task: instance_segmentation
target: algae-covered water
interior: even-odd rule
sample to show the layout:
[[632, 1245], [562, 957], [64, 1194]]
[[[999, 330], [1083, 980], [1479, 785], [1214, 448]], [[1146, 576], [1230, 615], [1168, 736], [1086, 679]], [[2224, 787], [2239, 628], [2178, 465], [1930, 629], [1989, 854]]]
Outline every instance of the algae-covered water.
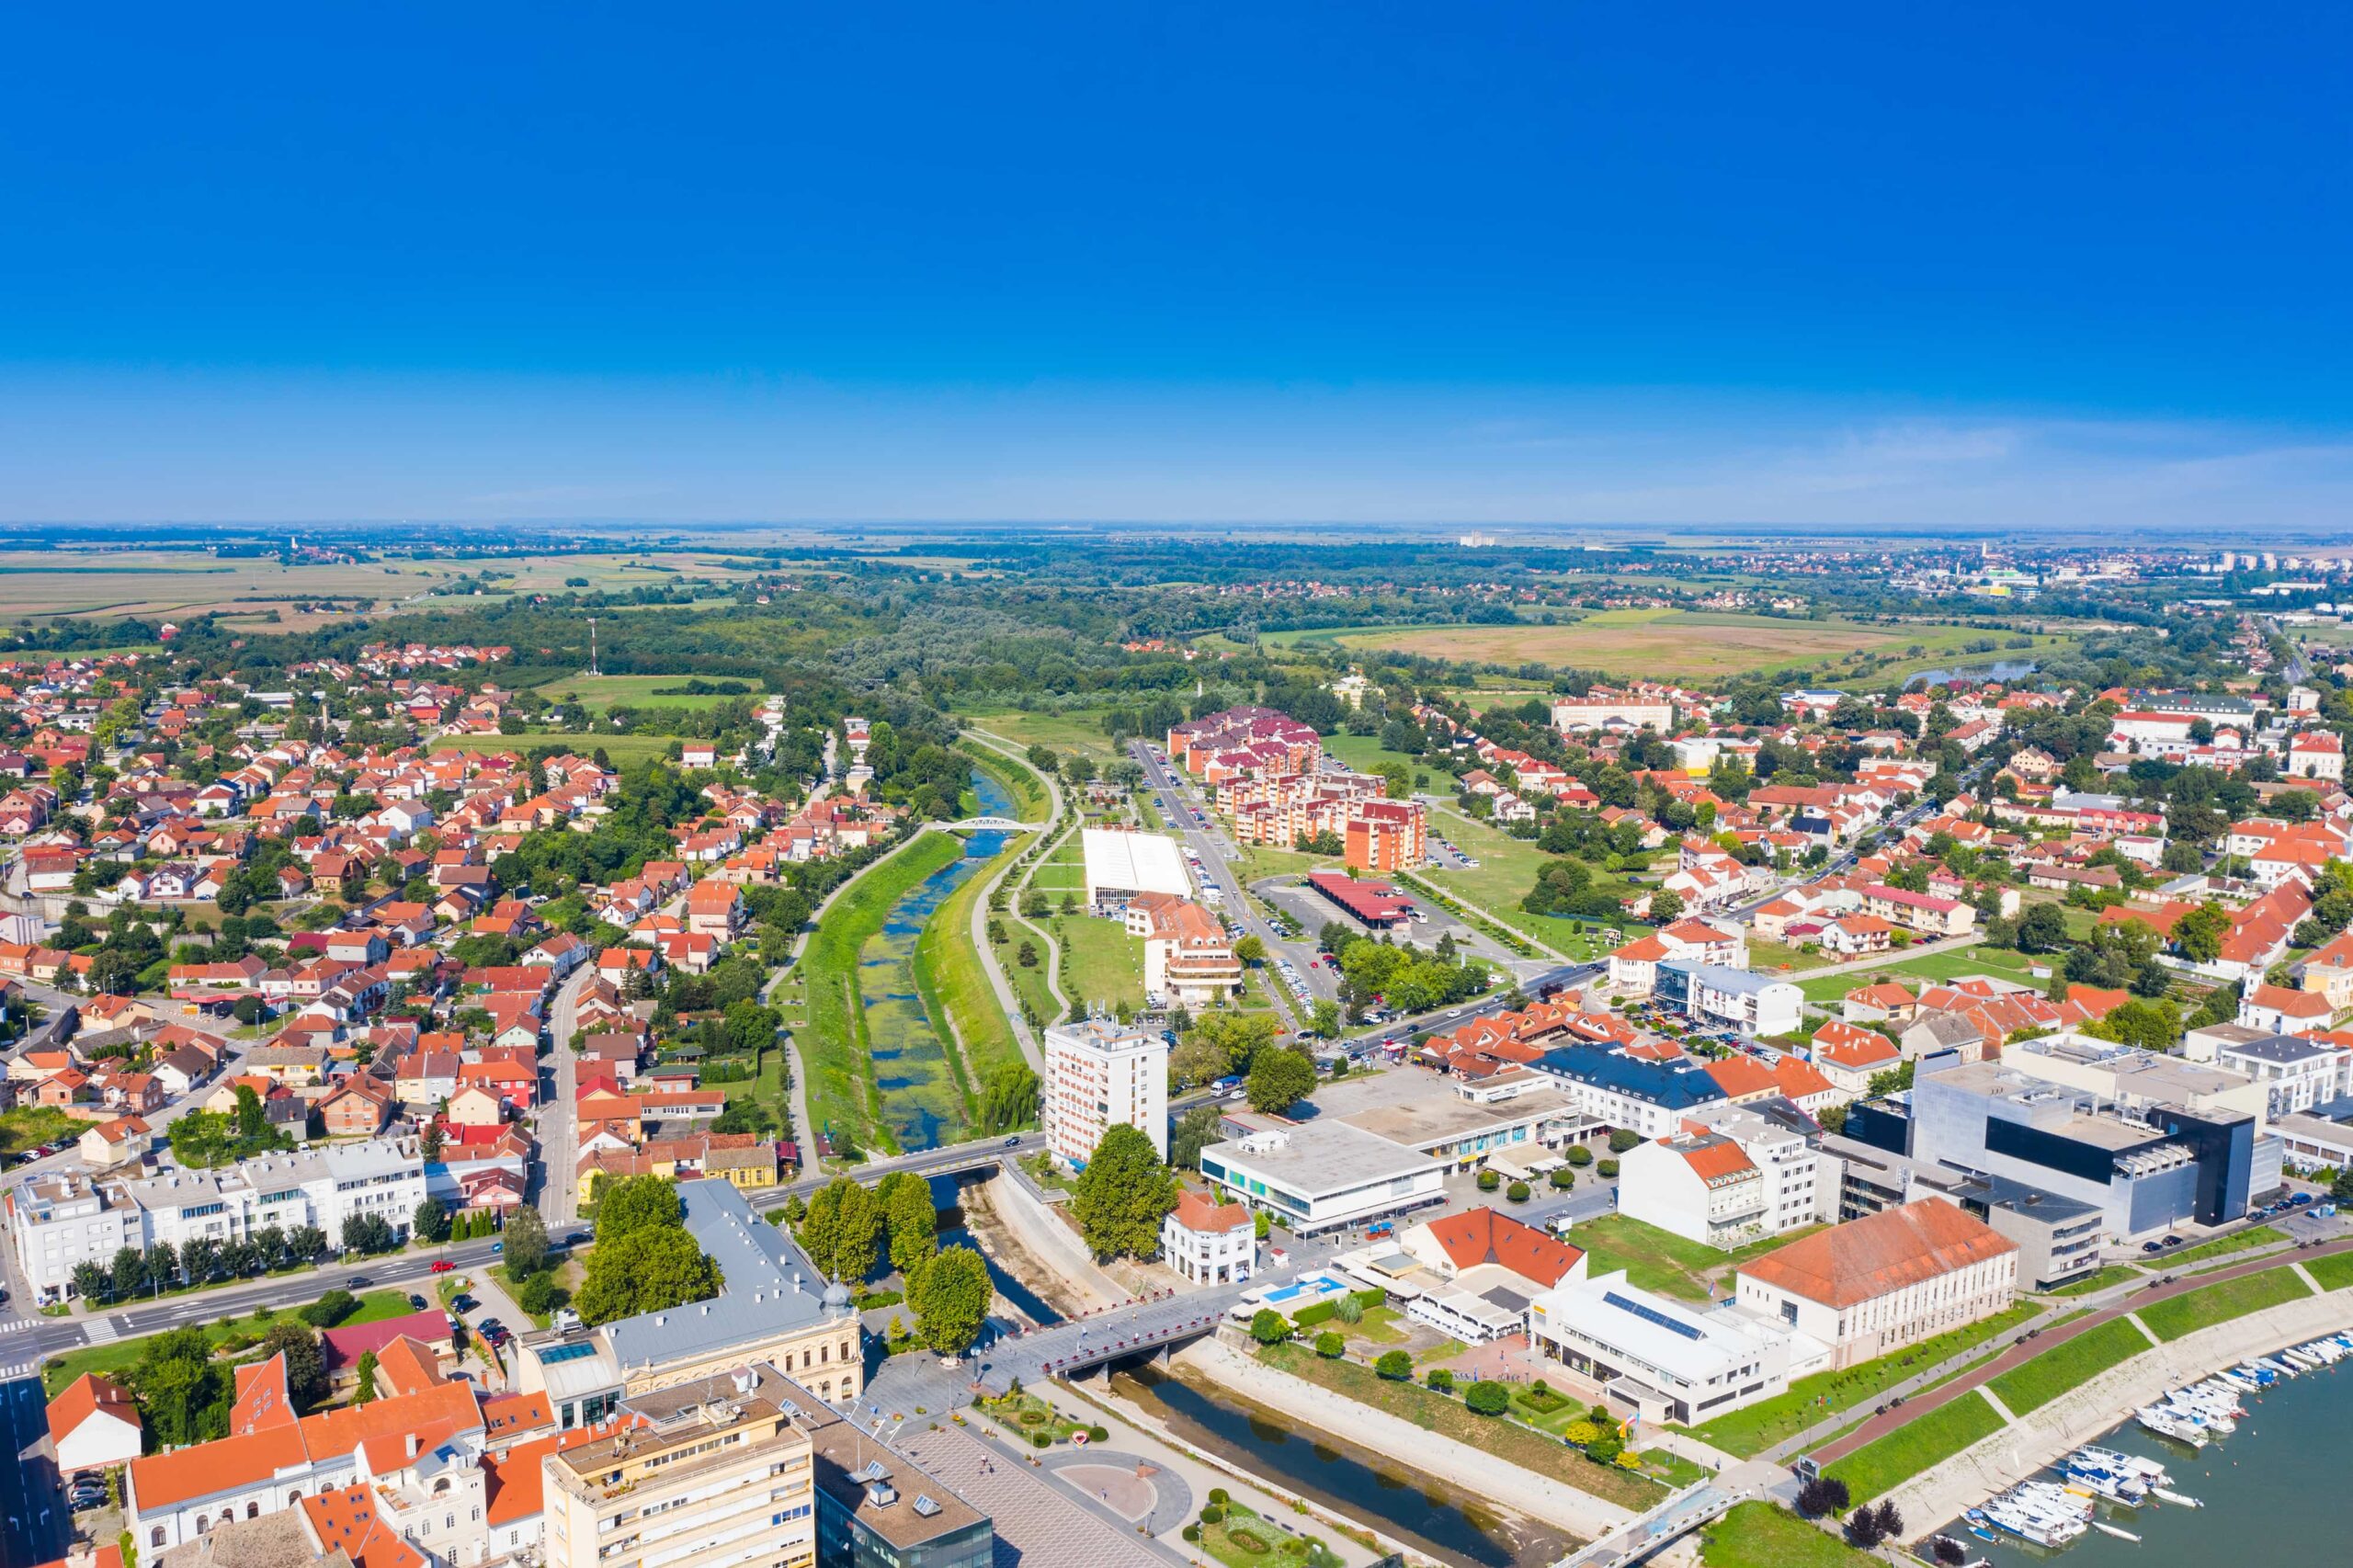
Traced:
[[[955, 1142], [966, 1130], [965, 1109], [948, 1055], [948, 1047], [924, 1006], [912, 969], [918, 935], [941, 903], [1002, 849], [1006, 835], [981, 831], [967, 837], [963, 856], [915, 885], [890, 908], [881, 929], [862, 946], [857, 971], [882, 1119], [902, 1150], [912, 1152]], [[972, 779], [981, 815], [1015, 816], [1010, 795], [987, 773], [975, 769]]]

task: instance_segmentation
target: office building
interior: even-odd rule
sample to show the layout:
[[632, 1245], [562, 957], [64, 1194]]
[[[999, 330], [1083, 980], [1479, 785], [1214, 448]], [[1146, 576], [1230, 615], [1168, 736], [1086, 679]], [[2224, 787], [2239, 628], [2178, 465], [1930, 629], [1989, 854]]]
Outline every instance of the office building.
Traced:
[[[1813, 1142], [1812, 1123], [1795, 1113], [1779, 1118], [1748, 1106], [1717, 1105], [1695, 1110], [1682, 1130], [1669, 1137], [1641, 1143], [1622, 1156], [1619, 1210], [1629, 1217], [1709, 1245], [1728, 1249], [1828, 1219], [1836, 1212], [1837, 1162], [1823, 1160]], [[1756, 1106], [1788, 1108], [1787, 1102], [1761, 1101]]]
[[1595, 1385], [1615, 1408], [1653, 1423], [1688, 1424], [1703, 1421], [1785, 1392], [1791, 1381], [1827, 1367], [1830, 1354], [1823, 1343], [1793, 1325], [1729, 1307], [1703, 1308], [1640, 1290], [1622, 1270], [1592, 1278], [1572, 1278], [1529, 1303], [1528, 1324], [1532, 1345]]
[[996, 1545], [992, 1520], [901, 1449], [879, 1440], [787, 1381], [783, 1387], [794, 1421], [811, 1440], [817, 1517], [817, 1568], [990, 1568]]
[[1793, 983], [1722, 965], [1670, 958], [1655, 964], [1653, 992], [1655, 1002], [1681, 1012], [1705, 1027], [1729, 1027], [1750, 1036], [1779, 1036], [1799, 1030], [1802, 1017], [1802, 994]]
[[1046, 1070], [1041, 1094], [1049, 1152], [1064, 1169], [1084, 1169], [1104, 1132], [1112, 1125], [1130, 1125], [1143, 1131], [1163, 1161], [1167, 1153], [1167, 1037], [1159, 1031], [1130, 1028], [1101, 1017], [1047, 1027], [1044, 1042]]
[[817, 1555], [813, 1440], [795, 1422], [774, 1369], [754, 1365], [628, 1397], [622, 1411], [641, 1423], [543, 1459], [546, 1568], [813, 1568]]
[[1295, 1124], [1256, 1115], [1228, 1116], [1227, 1129], [1239, 1133], [1201, 1151], [1200, 1174], [1232, 1200], [1276, 1213], [1294, 1233], [1302, 1234], [1401, 1215], [1444, 1201], [1445, 1167], [1415, 1151], [1344, 1122], [1315, 1121]]

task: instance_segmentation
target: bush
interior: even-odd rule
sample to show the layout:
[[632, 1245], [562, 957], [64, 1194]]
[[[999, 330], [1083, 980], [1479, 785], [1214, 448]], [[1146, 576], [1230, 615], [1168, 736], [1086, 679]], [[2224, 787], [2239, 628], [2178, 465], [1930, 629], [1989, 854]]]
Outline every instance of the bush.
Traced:
[[1224, 1518], [1224, 1508], [1222, 1505], [1212, 1503], [1202, 1507], [1199, 1515], [1199, 1522], [1205, 1525], [1220, 1523]]
[[1245, 1528], [1229, 1528], [1226, 1539], [1231, 1545], [1244, 1551], [1254, 1555], [1265, 1553], [1268, 1549], [1267, 1542], [1255, 1532]]
[[300, 1310], [298, 1314], [303, 1322], [315, 1328], [332, 1328], [358, 1309], [358, 1301], [350, 1291], [335, 1288]]
[[1566, 1152], [1566, 1157], [1570, 1165], [1580, 1168], [1590, 1165], [1594, 1161], [1593, 1150], [1582, 1144], [1571, 1146]]
[[1087, 1428], [1087, 1435], [1090, 1442], [1096, 1444], [1107, 1443], [1109, 1439], [1110, 1435], [1108, 1428], [1097, 1424]]
[[1554, 1168], [1549, 1175], [1550, 1185], [1557, 1191], [1567, 1191], [1574, 1188], [1576, 1177], [1574, 1171], [1565, 1165]]
[[1603, 1158], [1597, 1162], [1597, 1168], [1598, 1175], [1604, 1178], [1614, 1178], [1620, 1174], [1620, 1162], [1613, 1158]]
[[1030, 1440], [1034, 1448], [1041, 1449], [1049, 1448], [1053, 1440], [1051, 1434], [1043, 1431], [1037, 1431], [1030, 1434]]
[[1338, 1359], [1345, 1352], [1345, 1339], [1337, 1332], [1327, 1330], [1317, 1335], [1313, 1345], [1317, 1356], [1323, 1359]]
[[1335, 1304], [1334, 1316], [1341, 1323], [1351, 1325], [1360, 1324], [1365, 1309], [1365, 1304], [1358, 1294], [1350, 1293], [1339, 1299]]
[[1600, 1429], [1590, 1421], [1581, 1419], [1571, 1423], [1563, 1429], [1563, 1436], [1564, 1442], [1573, 1447], [1582, 1448], [1593, 1441], [1600, 1435]]
[[1509, 1409], [1510, 1391], [1507, 1385], [1495, 1381], [1483, 1380], [1472, 1383], [1465, 1395], [1465, 1406], [1475, 1414], [1491, 1416], [1502, 1415]]
[[[1438, 1368], [1428, 1372], [1426, 1381], [1427, 1386], [1433, 1391], [1441, 1393], [1451, 1393], [1455, 1385], [1455, 1375], [1449, 1369]], [[1404, 1352], [1392, 1352], [1401, 1355]]]
[[1506, 1191], [1506, 1199], [1513, 1203], [1524, 1203], [1529, 1200], [1532, 1195], [1530, 1187], [1524, 1181], [1511, 1182]]
[[1477, 1174], [1476, 1182], [1478, 1189], [1483, 1193], [1493, 1193], [1501, 1186], [1502, 1178], [1499, 1173], [1491, 1169], [1483, 1169]]
[[1211, 1488], [1208, 1494], [1208, 1503], [1222, 1506], [1230, 1502], [1230, 1494], [1227, 1489], [1221, 1486]]
[[1303, 1330], [1329, 1321], [1336, 1315], [1337, 1302], [1334, 1301], [1321, 1301], [1302, 1308], [1291, 1315], [1291, 1322], [1296, 1328]]
[[1404, 1350], [1395, 1349], [1385, 1352], [1376, 1360], [1374, 1369], [1378, 1377], [1390, 1381], [1405, 1381], [1410, 1379], [1413, 1368], [1411, 1356]]
[[1181, 1534], [1184, 1540], [1188, 1543], [1199, 1543], [1201, 1538], [1201, 1527], [1196, 1523], [1188, 1523], [1183, 1528]]
[[1620, 1154], [1631, 1151], [1642, 1142], [1640, 1135], [1631, 1130], [1616, 1129], [1609, 1133], [1608, 1145], [1611, 1153]]
[[1268, 1308], [1261, 1308], [1254, 1315], [1250, 1324], [1250, 1331], [1254, 1340], [1262, 1345], [1271, 1345], [1284, 1342], [1290, 1338], [1294, 1331], [1292, 1324], [1279, 1313]]
[[1797, 1491], [1796, 1505], [1798, 1512], [1806, 1517], [1816, 1518], [1827, 1514], [1842, 1513], [1850, 1504], [1850, 1492], [1846, 1483], [1838, 1478], [1824, 1476], [1806, 1483]]

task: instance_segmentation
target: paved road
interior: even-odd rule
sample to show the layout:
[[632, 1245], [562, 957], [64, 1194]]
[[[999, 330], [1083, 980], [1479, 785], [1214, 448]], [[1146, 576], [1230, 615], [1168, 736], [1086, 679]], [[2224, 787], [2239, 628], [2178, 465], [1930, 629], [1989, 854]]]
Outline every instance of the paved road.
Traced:
[[1160, 798], [1163, 814], [1178, 836], [1199, 856], [1204, 873], [1222, 893], [1223, 916], [1240, 925], [1245, 933], [1258, 937], [1267, 949], [1269, 962], [1259, 971], [1266, 990], [1289, 1030], [1297, 1032], [1308, 1023], [1281, 973], [1272, 966], [1277, 954], [1289, 959], [1305, 976], [1318, 973], [1310, 965], [1315, 950], [1313, 943], [1295, 941], [1281, 936], [1253, 904], [1229, 859], [1236, 851], [1222, 833], [1211, 831], [1196, 821], [1189, 800], [1190, 781], [1181, 779], [1147, 743], [1131, 741], [1130, 753], [1144, 770], [1145, 780]]
[[63, 1559], [70, 1540], [70, 1519], [47, 1430], [40, 1385], [36, 1377], [17, 1377], [0, 1382], [0, 1423], [5, 1423], [9, 1451], [15, 1462], [0, 1466], [0, 1511], [5, 1511], [7, 1530], [0, 1541], [0, 1561], [9, 1568], [28, 1568]]
[[539, 1114], [537, 1131], [541, 1182], [538, 1206], [551, 1230], [577, 1219], [577, 1056], [570, 1045], [578, 1027], [578, 1000], [596, 977], [595, 964], [584, 964], [558, 988], [551, 1022], [550, 1091]]

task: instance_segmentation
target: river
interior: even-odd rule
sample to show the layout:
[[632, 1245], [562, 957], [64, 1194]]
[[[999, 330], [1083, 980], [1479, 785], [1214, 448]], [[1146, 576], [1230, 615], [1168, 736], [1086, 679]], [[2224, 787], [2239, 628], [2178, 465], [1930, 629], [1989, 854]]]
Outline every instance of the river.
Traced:
[[2032, 660], [1996, 660], [1989, 663], [1935, 669], [1905, 676], [1904, 683], [1907, 687], [1924, 681], [1928, 687], [1957, 682], [2014, 682], [2036, 672], [2039, 664]]
[[[965, 1131], [964, 1108], [946, 1049], [917, 992], [912, 967], [917, 938], [931, 915], [953, 892], [1003, 849], [1006, 835], [1000, 832], [974, 832], [965, 839], [963, 856], [915, 885], [892, 906], [880, 931], [867, 940], [860, 953], [858, 979], [883, 1121], [904, 1152], [928, 1150], [957, 1140]], [[981, 815], [1015, 816], [1011, 797], [992, 777], [976, 768], [972, 779]]]
[[2143, 1537], [2140, 1545], [2092, 1531], [2058, 1553], [2010, 1541], [1988, 1546], [1947, 1527], [1975, 1555], [2006, 1568], [2063, 1557], [2068, 1568], [2213, 1568], [2213, 1564], [2313, 1564], [2346, 1561], [2348, 1511], [2345, 1490], [2345, 1459], [2353, 1433], [2353, 1361], [2299, 1377], [2262, 1395], [2243, 1397], [2248, 1414], [2233, 1435], [2216, 1438], [2197, 1454], [2127, 1425], [2101, 1441], [2108, 1447], [2160, 1459], [2172, 1472], [2173, 1489], [2201, 1500], [2198, 1509], [2154, 1505], [2134, 1510], [2104, 1508], [2100, 1517]]
[[1354, 1519], [1457, 1568], [1538, 1568], [1557, 1560], [1572, 1548], [1571, 1539], [1538, 1522], [1501, 1514], [1484, 1503], [1425, 1475], [1410, 1472], [1392, 1459], [1309, 1430], [1190, 1373], [1170, 1373], [1146, 1361], [1114, 1372], [1111, 1392], [1158, 1417], [1176, 1435], [1198, 1448], [1342, 1517]]

